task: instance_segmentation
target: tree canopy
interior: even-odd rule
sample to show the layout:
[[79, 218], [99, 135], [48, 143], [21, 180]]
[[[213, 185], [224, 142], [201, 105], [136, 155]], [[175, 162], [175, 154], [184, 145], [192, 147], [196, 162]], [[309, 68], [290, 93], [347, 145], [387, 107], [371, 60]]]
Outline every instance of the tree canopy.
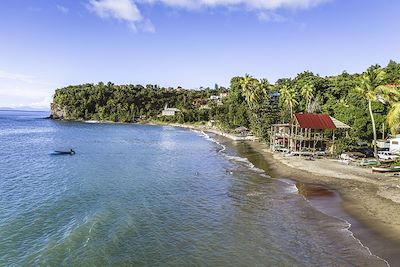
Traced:
[[[400, 118], [400, 87], [396, 86], [400, 83], [400, 64], [392, 61], [384, 68], [374, 65], [361, 74], [350, 74], [345, 71], [338, 75], [322, 77], [309, 71], [299, 73], [296, 77], [278, 79], [275, 84], [270, 84], [267, 79], [257, 79], [247, 74], [242, 77], [232, 77], [229, 88], [220, 87], [216, 84], [213, 88], [202, 88], [198, 90], [192, 90], [179, 87], [175, 89], [161, 87], [157, 85], [116, 85], [112, 83], [84, 84], [57, 89], [53, 101], [53, 108], [59, 108], [65, 111], [66, 119], [77, 120], [99, 120], [121, 122], [131, 122], [138, 118], [152, 119], [184, 123], [204, 122], [213, 120], [222, 128], [229, 130], [241, 126], [248, 128], [259, 137], [267, 139], [269, 127], [273, 123], [288, 122], [291, 118], [292, 114], [298, 112], [317, 112], [326, 113], [351, 126], [350, 135], [359, 139], [372, 140], [373, 136], [373, 126], [371, 122], [371, 110], [379, 137], [381, 133], [387, 135], [391, 129], [392, 134], [398, 133]], [[160, 117], [161, 112], [165, 105], [182, 110], [174, 116], [168, 117]], [[227, 97], [221, 93], [228, 93]], [[369, 111], [369, 99], [371, 107]], [[381, 132], [384, 127], [385, 133]]]

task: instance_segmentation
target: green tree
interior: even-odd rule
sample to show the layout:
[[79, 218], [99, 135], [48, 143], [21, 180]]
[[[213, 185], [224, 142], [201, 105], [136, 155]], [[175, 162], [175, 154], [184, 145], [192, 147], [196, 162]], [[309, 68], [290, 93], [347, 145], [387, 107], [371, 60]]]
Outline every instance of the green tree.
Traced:
[[314, 90], [314, 86], [312, 84], [308, 83], [302, 87], [301, 92], [301, 96], [305, 98], [306, 102], [306, 110], [307, 112], [311, 112], [310, 109], [311, 101], [314, 95], [313, 94]]
[[240, 84], [242, 92], [242, 93], [248, 105], [251, 107], [259, 100], [260, 96], [258, 80], [247, 74], [241, 79]]
[[298, 102], [296, 99], [296, 92], [292, 89], [287, 86], [288, 85], [283, 85], [280, 89], [280, 96], [281, 100], [286, 107], [287, 108], [289, 108], [290, 112], [290, 116], [292, 119], [293, 115], [294, 106], [298, 104]]
[[377, 151], [377, 135], [376, 128], [375, 119], [372, 106], [372, 102], [378, 101], [378, 96], [383, 93], [386, 89], [383, 84], [386, 74], [380, 67], [376, 67], [372, 66], [361, 76], [360, 86], [355, 89], [368, 100], [368, 108], [372, 125], [373, 133], [373, 144], [375, 156], [376, 157], [378, 156]]

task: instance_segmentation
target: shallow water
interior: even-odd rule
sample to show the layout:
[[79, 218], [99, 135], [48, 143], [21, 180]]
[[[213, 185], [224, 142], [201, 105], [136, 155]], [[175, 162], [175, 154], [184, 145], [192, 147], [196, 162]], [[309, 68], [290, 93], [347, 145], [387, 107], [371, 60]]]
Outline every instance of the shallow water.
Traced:
[[[385, 262], [373, 255], [352, 236], [345, 222], [326, 215], [313, 208], [297, 191], [295, 184], [271, 178], [232, 149], [224, 147], [203, 133], [169, 127], [117, 124], [92, 124], [73, 122], [61, 122], [42, 119], [48, 114], [32, 112], [0, 111], [0, 265], [64, 265], [205, 266], [353, 266], [386, 266]], [[54, 150], [75, 148], [77, 155], [56, 156], [49, 154]]]

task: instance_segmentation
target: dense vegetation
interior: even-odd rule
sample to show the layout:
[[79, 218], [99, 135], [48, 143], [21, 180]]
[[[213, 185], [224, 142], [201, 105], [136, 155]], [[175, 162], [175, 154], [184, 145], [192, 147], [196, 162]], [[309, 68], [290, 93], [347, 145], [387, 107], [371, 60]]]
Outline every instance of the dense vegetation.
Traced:
[[[185, 123], [203, 122], [213, 120], [219, 127], [229, 130], [241, 126], [249, 128], [258, 136], [267, 139], [270, 123], [287, 122], [295, 112], [315, 112], [326, 113], [351, 126], [350, 136], [358, 139], [371, 140], [375, 138], [373, 129], [375, 126], [380, 138], [383, 133], [387, 135], [390, 131], [394, 134], [398, 131], [400, 116], [400, 87], [384, 85], [391, 84], [400, 84], [400, 64], [391, 60], [386, 67], [382, 68], [377, 65], [372, 66], [362, 74], [351, 74], [344, 72], [337, 76], [321, 77], [308, 71], [298, 74], [294, 79], [286, 78], [280, 79], [274, 84], [270, 84], [267, 79], [258, 80], [248, 75], [231, 78], [230, 88], [226, 89], [216, 85], [214, 89], [189, 90], [181, 88], [164, 88], [154, 85], [115, 85], [111, 83], [85, 84], [57, 89], [54, 97], [53, 108], [65, 109], [65, 119], [99, 120], [121, 122], [131, 122], [138, 118], [149, 120], [158, 120]], [[176, 116], [168, 117], [160, 117], [161, 112], [166, 104], [180, 109]], [[210, 99], [211, 96], [216, 96], [225, 92], [230, 92], [227, 97], [219, 99]]]

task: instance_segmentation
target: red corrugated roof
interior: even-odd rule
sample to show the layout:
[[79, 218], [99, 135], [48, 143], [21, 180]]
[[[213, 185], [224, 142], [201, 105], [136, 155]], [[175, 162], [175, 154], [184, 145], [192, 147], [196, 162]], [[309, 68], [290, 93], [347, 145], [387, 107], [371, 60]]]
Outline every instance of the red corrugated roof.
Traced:
[[336, 127], [329, 115], [325, 114], [295, 114], [295, 117], [300, 126], [300, 128], [315, 129], [336, 129]]

